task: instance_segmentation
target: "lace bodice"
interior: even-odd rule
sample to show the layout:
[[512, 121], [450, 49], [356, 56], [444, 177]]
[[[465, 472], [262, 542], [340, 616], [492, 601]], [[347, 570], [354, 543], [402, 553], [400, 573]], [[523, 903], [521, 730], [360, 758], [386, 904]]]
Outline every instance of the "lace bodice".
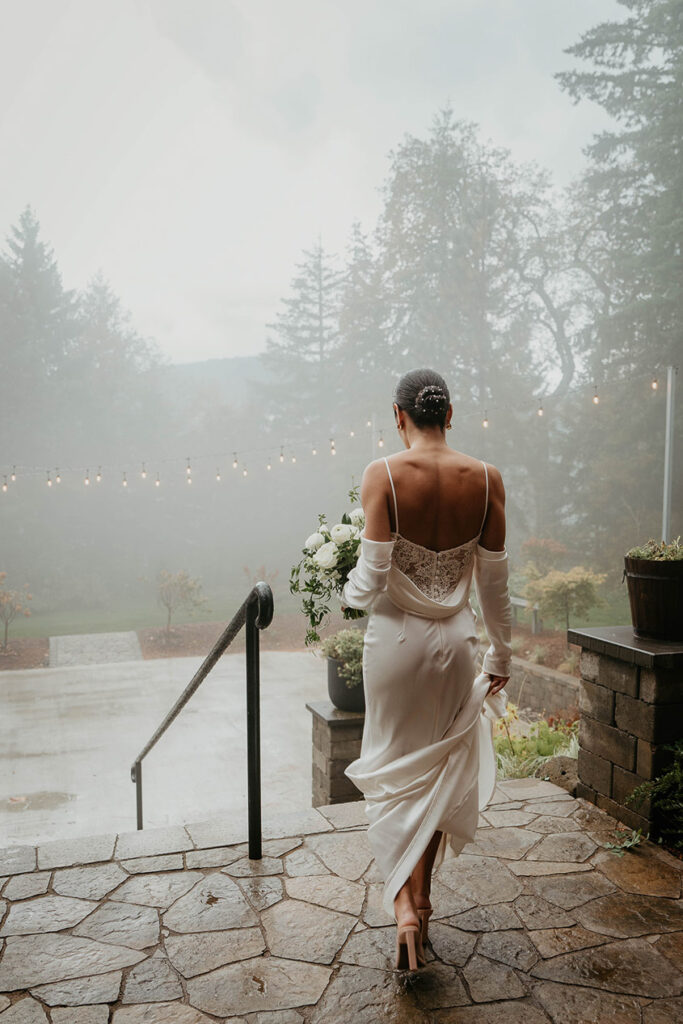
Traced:
[[480, 535], [454, 548], [437, 552], [417, 544], [394, 532], [395, 543], [392, 554], [392, 564], [411, 580], [423, 594], [435, 601], [442, 601], [454, 591], [473, 560]]

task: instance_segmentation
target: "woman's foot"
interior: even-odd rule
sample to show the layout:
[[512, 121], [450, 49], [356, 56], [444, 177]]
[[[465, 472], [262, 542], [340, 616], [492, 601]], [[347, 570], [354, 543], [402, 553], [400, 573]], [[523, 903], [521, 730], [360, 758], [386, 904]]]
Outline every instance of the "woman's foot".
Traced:
[[415, 877], [415, 872], [411, 877], [411, 888], [413, 900], [420, 923], [421, 933], [421, 940], [424, 945], [428, 940], [428, 923], [433, 911], [430, 896], [430, 887], [425, 885], [422, 880]]
[[409, 878], [397, 895], [394, 901], [394, 913], [397, 925], [397, 938], [395, 967], [400, 970], [407, 969], [414, 970], [424, 965], [425, 961], [421, 938], [422, 924], [413, 897]]
[[398, 926], [401, 927], [412, 925], [418, 926], [420, 922], [417, 912], [417, 908], [409, 879], [402, 887], [395, 898], [394, 903], [394, 915]]

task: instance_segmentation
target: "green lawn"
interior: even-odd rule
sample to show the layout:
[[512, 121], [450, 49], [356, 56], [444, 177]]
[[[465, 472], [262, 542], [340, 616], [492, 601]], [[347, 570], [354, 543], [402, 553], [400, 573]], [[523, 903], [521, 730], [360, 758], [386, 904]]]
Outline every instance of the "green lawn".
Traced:
[[[121, 602], [108, 608], [85, 608], [46, 610], [34, 609], [30, 617], [20, 617], [10, 626], [10, 638], [39, 637], [105, 632], [132, 631], [165, 627], [166, 621], [166, 611], [151, 601], [143, 604], [136, 604]], [[208, 608], [192, 616], [181, 610], [173, 620], [173, 624], [223, 621], [227, 624], [238, 609], [246, 595], [245, 591], [210, 595], [208, 602]], [[278, 610], [297, 611], [300, 604], [290, 594], [274, 593], [276, 615]]]
[[[607, 604], [592, 609], [587, 615], [570, 617], [570, 627], [575, 628], [617, 625], [631, 625], [631, 619], [628, 595], [625, 583], [622, 590], [611, 590], [601, 594]], [[531, 612], [517, 608], [517, 621], [519, 625], [527, 625], [531, 628]], [[562, 629], [566, 626], [564, 622], [556, 622], [544, 621], [544, 628], [549, 629], [555, 628]]]

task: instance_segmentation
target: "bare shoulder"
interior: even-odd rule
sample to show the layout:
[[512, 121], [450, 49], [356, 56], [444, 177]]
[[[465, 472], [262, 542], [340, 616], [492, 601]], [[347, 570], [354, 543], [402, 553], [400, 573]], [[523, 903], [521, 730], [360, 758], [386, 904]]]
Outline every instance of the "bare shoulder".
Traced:
[[377, 482], [383, 477], [387, 477], [386, 467], [382, 458], [379, 458], [367, 464], [362, 475], [362, 485], [369, 484], [371, 485]]
[[383, 492], [388, 479], [386, 468], [382, 458], [371, 461], [366, 466], [362, 475], [360, 489], [361, 499], [362, 503], [366, 497], [379, 491]]
[[505, 494], [505, 488], [500, 470], [495, 466], [487, 462], [486, 465], [488, 473], [489, 487], [490, 494], [503, 500], [504, 502]]

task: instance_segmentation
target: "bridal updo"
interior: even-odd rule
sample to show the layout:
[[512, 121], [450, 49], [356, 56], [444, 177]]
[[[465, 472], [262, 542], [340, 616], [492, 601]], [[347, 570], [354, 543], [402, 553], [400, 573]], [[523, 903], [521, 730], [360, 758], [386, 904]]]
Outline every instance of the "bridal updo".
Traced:
[[430, 369], [415, 369], [402, 376], [396, 386], [393, 400], [397, 406], [408, 414], [417, 427], [437, 426], [444, 429], [447, 411], [450, 404], [450, 397], [447, 385], [441, 375]]

